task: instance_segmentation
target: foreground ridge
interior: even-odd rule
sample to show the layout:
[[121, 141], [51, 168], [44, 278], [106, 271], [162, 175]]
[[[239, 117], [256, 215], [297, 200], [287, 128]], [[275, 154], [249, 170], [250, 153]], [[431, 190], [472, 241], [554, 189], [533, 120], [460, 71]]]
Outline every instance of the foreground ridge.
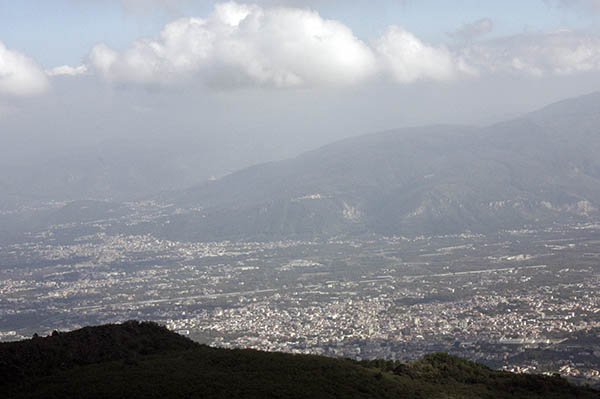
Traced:
[[211, 348], [194, 342], [152, 322], [129, 321], [124, 323], [89, 327], [65, 333], [55, 332], [47, 337], [0, 344], [0, 388], [4, 397], [117, 398], [155, 397], [168, 398], [192, 397], [217, 398], [495, 398], [600, 398], [600, 393], [591, 389], [575, 387], [560, 377], [519, 374], [493, 370], [483, 365], [443, 353], [429, 354], [416, 361], [408, 363], [381, 360], [357, 361], [319, 356], [264, 352], [252, 350]]

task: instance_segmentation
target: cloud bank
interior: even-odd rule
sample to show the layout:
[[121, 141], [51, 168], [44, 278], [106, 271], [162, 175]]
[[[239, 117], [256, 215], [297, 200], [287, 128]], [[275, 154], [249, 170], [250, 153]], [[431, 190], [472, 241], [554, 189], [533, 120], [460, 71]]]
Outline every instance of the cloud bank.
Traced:
[[[217, 4], [213, 12], [205, 18], [180, 18], [166, 25], [156, 38], [136, 40], [121, 52], [101, 43], [93, 47], [84, 65], [76, 66], [62, 65], [43, 72], [35, 62], [21, 53], [7, 49], [0, 41], [0, 93], [15, 95], [32, 95], [42, 93], [48, 86], [48, 77], [63, 76], [94, 75], [117, 86], [137, 86], [155, 88], [207, 87], [221, 89], [256, 87], [281, 89], [302, 88], [345, 87], [372, 83], [376, 81], [405, 85], [420, 81], [446, 82], [464, 79], [484, 78], [500, 74], [533, 77], [572, 75], [600, 71], [600, 36], [583, 31], [560, 30], [553, 32], [524, 33], [485, 41], [484, 36], [493, 30], [493, 21], [487, 17], [466, 24], [449, 34], [449, 44], [430, 44], [400, 26], [388, 26], [379, 37], [366, 42], [355, 36], [351, 29], [339, 21], [326, 19], [310, 9], [289, 7], [269, 7], [244, 3], [229, 2]], [[591, 7], [600, 1], [575, 2], [566, 0], [559, 3], [567, 5], [584, 3]], [[177, 4], [176, 0], [155, 0], [161, 4]]]
[[444, 81], [451, 80], [462, 74], [477, 74], [461, 56], [454, 55], [446, 47], [434, 47], [424, 43], [412, 34], [397, 26], [390, 26], [384, 35], [375, 42], [375, 50], [379, 56], [382, 69], [393, 77], [397, 83], [409, 83], [419, 80], [433, 80]]
[[45, 71], [48, 76], [64, 76], [62, 75], [71, 76], [76, 76], [84, 74], [88, 72], [88, 66], [82, 65], [75, 67], [67, 65], [61, 65], [63, 66], [58, 66], [51, 69]]
[[388, 26], [381, 36], [367, 43], [357, 38], [347, 26], [338, 21], [324, 19], [314, 10], [286, 7], [266, 7], [229, 2], [217, 4], [213, 13], [206, 18], [181, 18], [165, 26], [158, 39], [137, 40], [124, 52], [118, 52], [101, 43], [94, 47], [89, 57], [90, 69], [114, 84], [162, 87], [182, 86], [196, 81], [213, 88], [262, 87], [281, 88], [350, 86], [376, 79], [390, 80], [398, 84], [408, 84], [418, 81], [448, 81], [500, 73], [517, 74], [533, 77], [564, 75], [600, 70], [600, 37], [566, 30], [547, 33], [526, 33], [498, 39], [481, 41], [482, 37], [493, 30], [493, 21], [487, 17], [464, 25], [448, 35], [457, 41], [451, 46], [427, 44], [411, 33], [398, 26]]
[[258, 6], [233, 3], [217, 4], [214, 12], [207, 19], [183, 18], [166, 25], [158, 40], [140, 40], [120, 54], [103, 44], [94, 47], [89, 58], [91, 66], [109, 81], [120, 83], [133, 83], [164, 86], [199, 79], [210, 86], [224, 87], [231, 86], [260, 86], [282, 88], [322, 85], [329, 86], [349, 85], [362, 81], [374, 74], [376, 65], [374, 55], [369, 47], [354, 36], [351, 30], [340, 22], [322, 19], [315, 11], [290, 8], [274, 8], [264, 9]]
[[467, 49], [469, 61], [476, 67], [489, 73], [510, 73], [536, 77], [549, 76], [562, 76], [595, 71], [600, 71], [600, 37], [568, 30], [561, 30], [556, 32], [544, 33], [528, 33], [494, 40], [472, 46]]
[[40, 67], [31, 59], [19, 52], [8, 48], [0, 40], [0, 94], [16, 96], [27, 96], [39, 94], [45, 91], [48, 87], [48, 82], [46, 76]]
[[460, 28], [453, 32], [449, 33], [449, 36], [463, 42], [470, 42], [475, 39], [485, 35], [489, 33], [493, 30], [493, 21], [489, 18], [482, 18], [471, 23], [465, 24]]
[[397, 26], [390, 26], [384, 35], [369, 45], [358, 39], [349, 28], [339, 21], [323, 19], [317, 12], [304, 9], [284, 7], [263, 8], [259, 6], [229, 2], [216, 5], [215, 11], [207, 18], [182, 18], [167, 25], [156, 40], [137, 40], [126, 51], [119, 53], [102, 43], [94, 47], [88, 59], [92, 68], [107, 80], [119, 84], [136, 84], [154, 86], [171, 86], [198, 80], [212, 87], [229, 88], [244, 86], [272, 87], [276, 88], [344, 86], [355, 85], [383, 74], [400, 83], [409, 83], [419, 80], [449, 80], [465, 73], [473, 73], [462, 57], [453, 55], [447, 48], [427, 45], [410, 33]]

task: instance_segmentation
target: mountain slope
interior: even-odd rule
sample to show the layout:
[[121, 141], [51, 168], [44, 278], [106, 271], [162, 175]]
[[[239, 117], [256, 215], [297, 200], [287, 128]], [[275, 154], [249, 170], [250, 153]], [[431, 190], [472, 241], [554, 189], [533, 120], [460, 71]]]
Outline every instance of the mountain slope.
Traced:
[[537, 224], [576, 221], [598, 216], [600, 205], [600, 101], [600, 93], [558, 103], [518, 119], [483, 128], [444, 126], [405, 129], [347, 139], [285, 161], [259, 165], [165, 198], [184, 211], [172, 216], [164, 227], [157, 227], [155, 232], [171, 238], [204, 240], [242, 238], [305, 237], [346, 233], [417, 234], [455, 233], [467, 230], [479, 232]]
[[[6, 364], [18, 364], [15, 358], [21, 350], [29, 355], [28, 361], [15, 368], [40, 370], [39, 365], [46, 362], [49, 347], [61, 348], [49, 357], [55, 361], [42, 374], [20, 375], [0, 382], [0, 388], [6, 398], [26, 397], [31, 398], [90, 398], [145, 397], [176, 398], [180, 397], [233, 398], [505, 398], [597, 398], [599, 392], [575, 387], [560, 378], [515, 374], [490, 370], [482, 365], [444, 354], [432, 354], [409, 364], [381, 361], [360, 362], [316, 356], [261, 352], [252, 350], [230, 350], [206, 347], [192, 342], [151, 323], [128, 322], [124, 324], [95, 327], [16, 343], [2, 344], [2, 373], [6, 372]], [[75, 355], [69, 349], [84, 342], [88, 349]], [[118, 348], [129, 348], [134, 343], [135, 348], [125, 353]], [[111, 355], [99, 355], [107, 350]], [[89, 353], [99, 354], [90, 359]]]
[[198, 345], [186, 338], [173, 333], [154, 323], [130, 321], [119, 325], [108, 325], [93, 327], [88, 327], [67, 333], [56, 332], [46, 338], [36, 337], [30, 340], [8, 343], [0, 343], [0, 385], [12, 383], [20, 380], [48, 375], [74, 367], [136, 357], [137, 356], [169, 352], [193, 348]]

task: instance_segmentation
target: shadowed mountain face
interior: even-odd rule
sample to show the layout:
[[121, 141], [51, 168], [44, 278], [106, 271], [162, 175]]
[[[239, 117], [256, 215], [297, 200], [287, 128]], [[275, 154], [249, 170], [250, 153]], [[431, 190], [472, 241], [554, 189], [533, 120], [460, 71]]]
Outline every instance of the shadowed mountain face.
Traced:
[[377, 360], [360, 362], [316, 356], [213, 348], [197, 344], [153, 323], [131, 321], [123, 324], [88, 327], [68, 333], [56, 333], [51, 336], [18, 342], [0, 344], [0, 389], [3, 398], [174, 398], [191, 397], [214, 398], [446, 398], [450, 397], [473, 398], [597, 398], [599, 392], [573, 386], [561, 378], [494, 371], [482, 365], [446, 354], [431, 354], [411, 363]]
[[44, 337], [35, 337], [31, 340], [9, 343], [0, 343], [0, 386], [14, 383], [31, 378], [51, 375], [63, 370], [85, 365], [94, 364], [116, 360], [133, 358], [137, 356], [155, 354], [194, 348], [199, 345], [184, 337], [176, 334], [154, 323], [146, 322], [129, 321], [119, 325], [106, 325], [94, 327], [89, 327], [66, 333], [55, 332], [52, 336]]
[[157, 232], [171, 238], [208, 240], [228, 238], [308, 237], [321, 234], [357, 233], [406, 234], [441, 234], [468, 231], [483, 232], [506, 228], [518, 228], [531, 224], [561, 223], [597, 217], [600, 204], [600, 125], [600, 93], [558, 103], [518, 119], [483, 128], [444, 126], [405, 129], [347, 139], [285, 161], [259, 165], [165, 198], [183, 209], [196, 208], [171, 217], [169, 223]]
[[151, 233], [159, 237], [177, 240], [204, 241], [250, 239], [310, 238], [343, 234], [427, 235], [459, 233], [468, 231], [483, 233], [499, 230], [596, 220], [600, 214], [600, 115], [600, 93], [559, 102], [517, 119], [482, 128], [459, 126], [435, 126], [397, 130], [346, 139], [287, 160], [257, 165], [189, 189], [165, 192], [158, 201], [174, 206], [160, 207], [160, 215], [133, 226], [120, 224], [118, 217], [134, 211], [135, 205], [80, 201], [57, 210], [0, 215], [0, 236], [10, 237], [16, 232], [42, 229], [50, 225], [110, 219], [112, 232], [141, 234]]

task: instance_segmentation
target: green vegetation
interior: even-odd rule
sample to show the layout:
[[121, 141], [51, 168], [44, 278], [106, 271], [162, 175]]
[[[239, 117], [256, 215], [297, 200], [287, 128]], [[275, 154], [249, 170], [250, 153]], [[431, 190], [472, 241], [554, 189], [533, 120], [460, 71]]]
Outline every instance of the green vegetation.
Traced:
[[86, 327], [72, 332], [64, 333], [55, 332], [50, 336], [42, 338], [35, 335], [31, 340], [9, 343], [0, 343], [0, 386], [31, 378], [54, 374], [59, 371], [81, 366], [123, 359], [134, 359], [140, 356], [194, 348], [197, 344], [152, 322], [145, 322], [129, 321], [119, 325], [106, 325], [94, 327]]
[[252, 350], [225, 350], [197, 344], [153, 323], [128, 322], [123, 324], [87, 328], [69, 333], [58, 333], [48, 337], [0, 345], [0, 390], [5, 398], [210, 398], [540, 398], [599, 398], [598, 391], [574, 387], [559, 377], [520, 375], [492, 370], [479, 364], [445, 354], [432, 354], [409, 364], [381, 360], [360, 362], [319, 356], [261, 352]]

